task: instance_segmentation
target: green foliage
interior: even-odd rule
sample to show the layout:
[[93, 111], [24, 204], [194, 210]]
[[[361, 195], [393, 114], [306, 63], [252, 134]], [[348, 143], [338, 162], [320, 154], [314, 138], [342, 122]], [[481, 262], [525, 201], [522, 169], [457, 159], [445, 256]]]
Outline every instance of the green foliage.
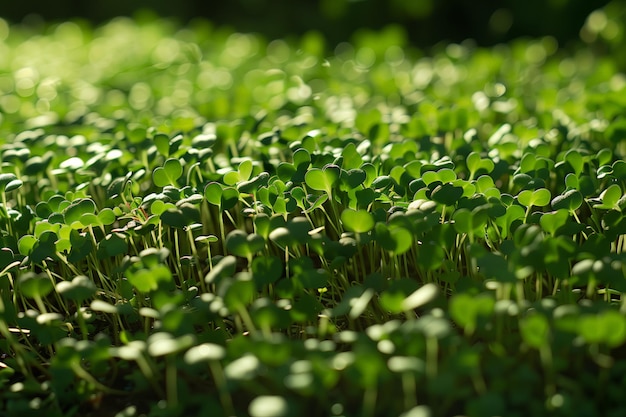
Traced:
[[55, 415], [114, 414], [181, 415], [187, 413], [266, 416], [327, 415], [505, 415], [592, 415], [623, 411], [626, 280], [624, 193], [626, 182], [621, 116], [625, 83], [612, 56], [562, 50], [550, 38], [521, 40], [491, 49], [453, 43], [429, 56], [398, 46], [397, 32], [359, 36], [359, 44], [341, 46], [327, 57], [312, 36], [298, 44], [199, 26], [174, 31], [173, 26], [119, 19], [95, 29], [66, 21], [36, 36], [19, 26], [0, 29], [0, 128], [0, 242], [0, 404], [11, 415], [37, 415], [45, 408]]

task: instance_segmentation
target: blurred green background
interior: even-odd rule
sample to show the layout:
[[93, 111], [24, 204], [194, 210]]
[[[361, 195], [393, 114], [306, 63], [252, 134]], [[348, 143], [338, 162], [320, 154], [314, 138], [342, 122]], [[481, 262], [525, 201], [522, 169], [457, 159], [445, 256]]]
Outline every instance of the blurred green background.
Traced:
[[[478, 0], [473, 2], [462, 0], [243, 0], [217, 1], [187, 0], [168, 1], [130, 0], [85, 1], [81, 0], [30, 0], [4, 3], [0, 8], [0, 16], [12, 23], [24, 22], [32, 24], [43, 21], [51, 22], [80, 17], [97, 25], [119, 15], [133, 16], [140, 9], [150, 9], [160, 16], [174, 17], [183, 24], [197, 17], [204, 17], [218, 25], [227, 25], [238, 31], [259, 32], [270, 38], [298, 35], [311, 30], [320, 31], [331, 44], [347, 40], [360, 28], [378, 29], [392, 23], [403, 25], [411, 43], [419, 47], [427, 47], [442, 41], [458, 42], [468, 38], [474, 39], [481, 45], [491, 45], [522, 36], [554, 36], [561, 45], [580, 38], [580, 31], [591, 12], [606, 5], [610, 0]], [[613, 3], [626, 4], [625, 0], [614, 0]]]

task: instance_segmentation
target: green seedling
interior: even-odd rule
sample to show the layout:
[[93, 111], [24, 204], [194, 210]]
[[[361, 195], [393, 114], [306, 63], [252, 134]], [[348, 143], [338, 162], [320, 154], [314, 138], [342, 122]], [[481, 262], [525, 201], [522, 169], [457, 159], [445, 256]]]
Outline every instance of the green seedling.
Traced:
[[99, 26], [70, 21], [29, 26], [0, 22], [0, 97], [0, 405], [6, 415], [156, 415], [346, 416], [527, 415], [624, 415], [623, 383], [626, 337], [626, 253], [624, 116], [623, 37], [623, 5], [612, 2], [589, 15], [578, 39], [564, 46], [550, 37], [521, 39], [480, 48], [466, 41], [417, 52], [399, 26], [356, 31], [350, 40], [330, 50], [319, 32], [270, 41], [196, 20], [185, 27], [161, 18], [117, 19]]

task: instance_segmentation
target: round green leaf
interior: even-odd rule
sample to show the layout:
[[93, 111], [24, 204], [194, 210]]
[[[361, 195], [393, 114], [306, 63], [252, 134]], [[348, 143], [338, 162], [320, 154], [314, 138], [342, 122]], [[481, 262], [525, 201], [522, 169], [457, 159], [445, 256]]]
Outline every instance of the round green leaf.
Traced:
[[226, 248], [231, 254], [242, 257], [250, 257], [256, 253], [264, 249], [265, 245], [265, 239], [260, 235], [253, 233], [249, 234], [241, 230], [232, 230], [226, 238]]
[[220, 206], [222, 202], [223, 187], [219, 183], [215, 182], [209, 182], [205, 187], [204, 191], [204, 195], [208, 202], [216, 206]]
[[315, 168], [310, 169], [305, 175], [305, 183], [311, 188], [318, 191], [326, 191], [327, 193], [331, 193], [334, 185], [339, 179], [341, 170], [338, 166], [330, 164], [321, 169]]
[[343, 225], [346, 230], [357, 233], [366, 233], [373, 229], [375, 224], [372, 214], [365, 210], [359, 210], [345, 209], [341, 215], [341, 220]]
[[163, 167], [157, 167], [153, 172], [153, 181], [156, 186], [160, 187], [164, 187], [168, 185], [176, 186], [178, 178], [182, 177], [183, 171], [181, 162], [177, 159], [172, 158], [165, 161]]
[[469, 334], [473, 333], [476, 328], [479, 316], [488, 316], [492, 314], [495, 306], [495, 301], [490, 295], [482, 294], [476, 296], [466, 293], [457, 293], [451, 297], [449, 307], [449, 312], [452, 319], [463, 328]]
[[501, 229], [501, 234], [504, 239], [511, 233], [511, 227], [514, 222], [518, 220], [523, 219], [525, 214], [524, 210], [521, 206], [517, 205], [511, 205], [506, 207], [506, 211], [505, 215], [496, 218], [496, 222]]
[[566, 152], [564, 159], [571, 165], [573, 169], [575, 174], [578, 175], [582, 172], [584, 165], [584, 161], [582, 156], [579, 151], [574, 149], [570, 149], [570, 150]]
[[129, 282], [139, 291], [145, 293], [157, 289], [160, 282], [171, 282], [172, 276], [170, 269], [164, 265], [157, 265], [150, 268], [143, 268], [135, 270], [131, 270], [127, 271], [127, 277]]
[[296, 167], [294, 165], [287, 162], [281, 162], [276, 169], [276, 174], [281, 180], [285, 182], [293, 180], [296, 175], [297, 171]]
[[238, 170], [239, 176], [239, 180], [244, 181], [248, 180], [251, 177], [253, 169], [253, 165], [251, 160], [247, 159], [243, 161], [239, 164]]
[[366, 178], [366, 172], [360, 169], [351, 169], [347, 171], [342, 171], [341, 178], [342, 182], [346, 184], [349, 188], [354, 189], [356, 188], [364, 182]]
[[73, 202], [68, 206], [67, 206], [63, 212], [66, 224], [70, 225], [76, 221], [80, 221], [82, 214], [94, 214], [96, 211], [96, 204], [92, 199], [88, 198], [84, 198]]
[[113, 210], [110, 208], [103, 208], [97, 215], [99, 222], [104, 225], [109, 225], [113, 224], [116, 220], [116, 217]]
[[450, 183], [445, 183], [437, 186], [432, 192], [430, 196], [432, 200], [437, 202], [446, 206], [451, 206], [455, 204], [462, 196], [465, 190], [461, 187], [456, 186]]
[[342, 166], [344, 170], [349, 170], [358, 168], [363, 164], [363, 160], [357, 149], [356, 145], [352, 142], [349, 142], [344, 148], [342, 152], [343, 160]]
[[254, 282], [249, 274], [245, 273], [240, 273], [236, 275], [235, 279], [229, 282], [226, 282], [225, 290], [223, 297], [224, 305], [233, 313], [237, 312], [239, 309], [244, 308], [252, 302], [256, 293], [256, 288]]
[[[0, 189], [4, 189], [4, 191], [9, 191], [12, 189], [19, 188], [20, 185], [21, 187], [21, 181], [16, 178], [18, 177], [14, 174], [10, 173], [2, 173], [4, 174], [0, 174]], [[16, 185], [18, 181], [20, 183], [16, 188], [15, 184]], [[11, 187], [11, 189], [7, 188]]]
[[81, 234], [78, 230], [72, 229], [70, 232], [70, 237], [71, 249], [69, 254], [67, 258], [69, 262], [77, 262], [87, 257], [91, 252], [93, 248], [93, 243], [91, 235], [85, 233]]
[[515, 282], [516, 278], [509, 268], [509, 264], [503, 256], [492, 252], [487, 252], [477, 258], [476, 262], [480, 269], [481, 273], [485, 275], [488, 278], [492, 278], [499, 282]]
[[192, 206], [188, 206], [185, 211], [183, 208], [174, 207], [176, 208], [170, 208], [160, 214], [160, 218], [163, 224], [172, 227], [181, 229], [187, 226], [197, 220], [198, 216], [197, 210]]
[[99, 299], [94, 299], [90, 304], [90, 309], [94, 311], [101, 312], [108, 314], [118, 314], [118, 308], [114, 305], [107, 302]]
[[600, 315], [585, 315], [580, 318], [578, 330], [580, 335], [584, 338], [586, 342], [591, 343], [603, 343], [607, 335], [607, 330], [611, 330], [606, 328]]
[[472, 177], [474, 173], [480, 169], [480, 163], [481, 159], [479, 153], [475, 152], [472, 152], [467, 156], [466, 161], [466, 165], [469, 171], [472, 175]]
[[289, 415], [289, 404], [283, 397], [272, 395], [262, 395], [253, 399], [248, 407], [248, 411], [251, 417], [283, 417]]
[[260, 287], [276, 282], [282, 275], [284, 268], [282, 261], [277, 256], [263, 256], [261, 257], [255, 257], [252, 262], [251, 267], [255, 283]]
[[601, 326], [605, 329], [605, 343], [610, 347], [617, 347], [622, 345], [626, 340], [626, 317], [616, 310], [607, 310], [600, 315]]
[[470, 173], [470, 179], [475, 178], [476, 173], [481, 170], [485, 171], [486, 173], [490, 173], [495, 167], [494, 162], [490, 159], [481, 159], [479, 154], [476, 152], [471, 152], [466, 159], [466, 164], [468, 169]]
[[427, 171], [423, 173], [422, 178], [423, 182], [427, 185], [428, 185], [436, 181], [442, 182], [437, 172], [435, 171]]
[[221, 199], [221, 208], [224, 210], [228, 210], [234, 207], [238, 203], [240, 195], [238, 190], [232, 187], [227, 187], [222, 190]]
[[59, 164], [59, 168], [66, 170], [74, 171], [79, 169], [83, 167], [84, 163], [82, 159], [78, 157], [70, 157]]
[[459, 233], [464, 233], [471, 235], [478, 233], [483, 229], [488, 219], [486, 210], [475, 210], [471, 211], [468, 209], [461, 208], [463, 209], [456, 210], [453, 215], [454, 227]]
[[18, 244], [18, 249], [20, 253], [21, 254], [27, 256], [31, 253], [35, 245], [38, 241], [36, 237], [32, 235], [24, 235], [19, 239]]
[[612, 184], [600, 194], [599, 198], [601, 199], [602, 203], [594, 205], [594, 208], [605, 209], [620, 209], [619, 205], [619, 201], [622, 196], [622, 192], [621, 187], [617, 184]]
[[225, 278], [232, 277], [236, 271], [237, 259], [233, 256], [229, 255], [220, 259], [206, 275], [205, 278], [206, 283], [210, 284], [213, 283], [217, 283]]
[[255, 377], [261, 366], [261, 363], [257, 357], [250, 353], [247, 353], [242, 356], [234, 360], [224, 367], [224, 375], [229, 379], [236, 380], [249, 380]]
[[7, 183], [5, 188], [5, 192], [9, 192], [15, 190], [19, 188], [23, 185], [23, 182], [20, 180], [18, 178]]
[[98, 241], [97, 253], [98, 259], [102, 259], [119, 255], [124, 254], [128, 251], [128, 244], [126, 240], [125, 235], [117, 233], [107, 235], [103, 240]]
[[219, 239], [217, 236], [213, 235], [203, 235], [199, 236], [194, 239], [196, 242], [200, 242], [213, 243], [218, 241]]
[[32, 272], [28, 272], [18, 277], [17, 281], [19, 292], [24, 296], [28, 298], [44, 297], [50, 293], [54, 286], [50, 278], [45, 273], [37, 274]]
[[237, 186], [238, 191], [242, 193], [252, 193], [258, 191], [259, 187], [266, 186], [270, 177], [269, 173], [263, 172], [258, 175], [248, 180], [244, 180], [238, 183]]
[[40, 156], [33, 156], [25, 162], [23, 171], [21, 172], [25, 175], [29, 176], [38, 174], [45, 171], [51, 160], [52, 159], [48, 157], [44, 158]]
[[170, 140], [168, 136], [162, 133], [158, 133], [154, 135], [153, 140], [158, 152], [165, 157], [169, 156], [170, 150]]
[[551, 194], [549, 190], [545, 188], [541, 188], [534, 190], [524, 190], [519, 193], [517, 197], [519, 203], [526, 207], [537, 206], [539, 207], [546, 206], [549, 202], [550, 204]]
[[308, 187], [314, 190], [325, 191], [327, 186], [326, 182], [326, 178], [322, 170], [317, 168], [311, 168], [305, 175], [305, 182]]
[[620, 160], [615, 161], [610, 168], [612, 172], [617, 178], [621, 179], [625, 179], [626, 177], [626, 161], [620, 159]]
[[484, 193], [488, 190], [496, 187], [493, 178], [487, 175], [481, 175], [476, 179], [475, 184], [478, 192], [480, 192]]
[[520, 162], [520, 170], [522, 173], [526, 173], [534, 170], [535, 169], [536, 161], [536, 157], [533, 153], [527, 152], [528, 153], [524, 153]]
[[231, 186], [237, 184], [240, 180], [240, 176], [239, 172], [235, 171], [231, 171], [224, 174], [223, 180], [224, 184]]
[[540, 218], [540, 224], [543, 229], [550, 234], [554, 235], [558, 229], [566, 224], [569, 217], [569, 213], [566, 209], [562, 209], [547, 213], [543, 213]]
[[[401, 414], [400, 417], [432, 417], [433, 413], [429, 407], [425, 405], [416, 406]], [[419, 369], [421, 370], [424, 366], [424, 365], [420, 363]], [[405, 358], [408, 359], [415, 359], [413, 358]]]
[[304, 148], [298, 148], [293, 154], [293, 164], [296, 168], [300, 169], [300, 167], [307, 166], [310, 164], [311, 160], [311, 156], [308, 150]]
[[150, 336], [147, 341], [148, 344], [147, 348], [148, 352], [151, 356], [156, 357], [168, 355], [183, 351], [193, 345], [195, 338], [193, 334], [186, 334], [179, 337], [173, 337], [170, 333], [162, 332], [155, 333]]
[[394, 254], [399, 255], [404, 253], [408, 251], [411, 247], [413, 243], [413, 235], [410, 230], [406, 229], [402, 227], [398, 226], [399, 227], [391, 227], [389, 230], [391, 237], [395, 243], [395, 247], [392, 251]]
[[583, 197], [581, 193], [576, 189], [571, 189], [566, 191], [562, 194], [556, 197], [551, 201], [551, 205], [554, 210], [565, 209], [571, 212], [575, 211], [582, 205], [583, 201]]
[[185, 362], [190, 365], [196, 365], [200, 363], [214, 361], [218, 361], [222, 359], [226, 356], [226, 350], [223, 346], [212, 343], [204, 343], [199, 345], [191, 347], [185, 354], [184, 357]]
[[410, 230], [408, 230], [400, 226], [389, 227], [383, 223], [378, 222], [375, 226], [375, 236], [376, 242], [380, 244], [384, 249], [398, 255], [404, 253], [410, 249], [413, 243], [413, 236]]
[[57, 284], [57, 292], [66, 298], [79, 303], [93, 296], [97, 292], [97, 288], [93, 281], [89, 277], [82, 275], [78, 275], [70, 281], [63, 281]]
[[98, 226], [101, 224], [99, 220], [97, 215], [93, 213], [85, 213], [80, 216], [79, 221], [84, 227], [93, 226]]
[[433, 271], [440, 267], [445, 257], [445, 253], [443, 248], [441, 245], [431, 241], [431, 242], [422, 244], [418, 246], [418, 251], [417, 264], [421, 267], [429, 271]]

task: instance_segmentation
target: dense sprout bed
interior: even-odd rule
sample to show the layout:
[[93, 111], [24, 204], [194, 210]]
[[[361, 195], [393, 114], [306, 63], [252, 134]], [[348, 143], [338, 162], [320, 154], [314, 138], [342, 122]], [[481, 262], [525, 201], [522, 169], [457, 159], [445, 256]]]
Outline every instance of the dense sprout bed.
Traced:
[[406, 45], [402, 30], [364, 31], [329, 53], [322, 37], [314, 32], [298, 40], [266, 40], [196, 22], [184, 29], [162, 20], [139, 24], [121, 18], [96, 29], [66, 22], [38, 32], [0, 22], [0, 243], [0, 408], [8, 415], [175, 416], [179, 415], [322, 416], [543, 416], [626, 415], [626, 265], [625, 246], [626, 164], [624, 154], [626, 79], [616, 60], [582, 47], [568, 52], [550, 38], [522, 40], [487, 49], [467, 43], [442, 46], [427, 55]]

